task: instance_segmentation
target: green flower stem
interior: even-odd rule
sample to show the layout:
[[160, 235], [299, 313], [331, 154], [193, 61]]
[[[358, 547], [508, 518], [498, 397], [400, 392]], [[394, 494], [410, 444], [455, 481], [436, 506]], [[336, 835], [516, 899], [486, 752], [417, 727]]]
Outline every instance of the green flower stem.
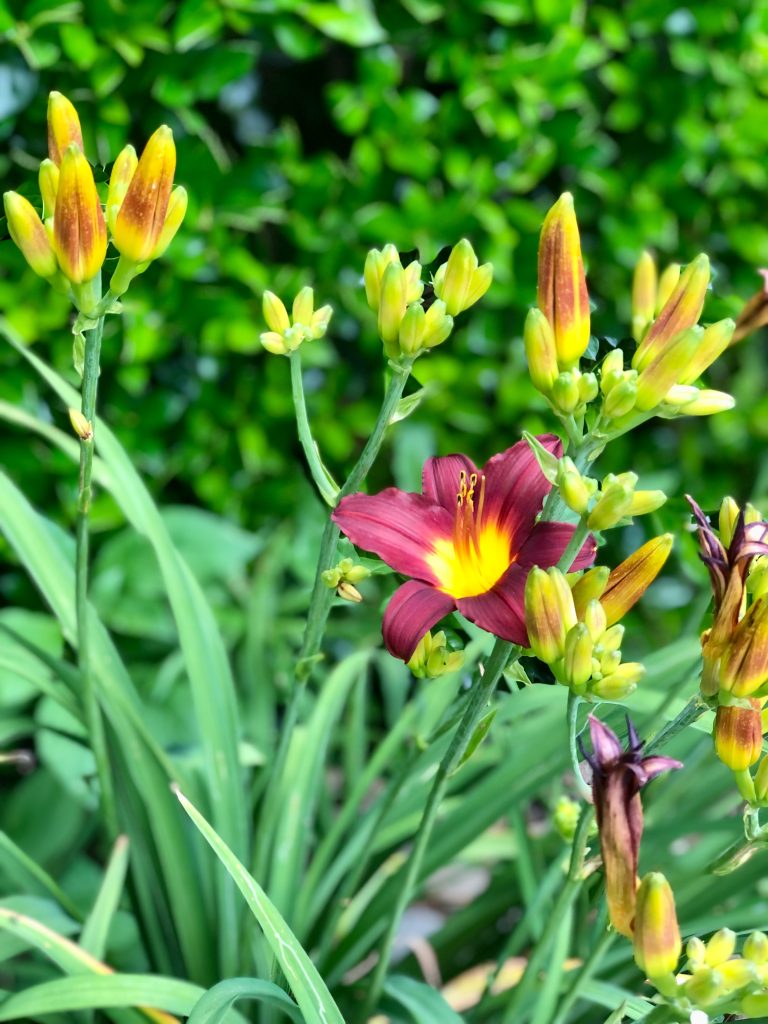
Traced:
[[645, 756], [654, 752], [695, 721], [710, 708], [700, 693], [696, 693], [674, 719], [663, 726], [648, 744], [645, 750]]
[[290, 364], [292, 392], [299, 437], [314, 482], [323, 500], [331, 507], [335, 506], [339, 491], [339, 487], [322, 461], [317, 444], [313, 439], [306, 408], [300, 350], [296, 349], [289, 354]]
[[521, 651], [508, 641], [497, 638], [481, 679], [474, 686], [472, 695], [447, 751], [441, 761], [434, 779], [389, 920], [376, 967], [373, 973], [364, 1005], [359, 1015], [359, 1021], [367, 1021], [377, 1006], [385, 981], [402, 915], [407, 907], [420, 874], [429, 841], [452, 773], [463, 757], [477, 725], [511, 658]]
[[539, 940], [530, 956], [523, 975], [513, 992], [500, 1024], [512, 1024], [523, 1019], [522, 1010], [525, 1000], [543, 967], [549, 954], [551, 944], [558, 934], [562, 920], [567, 917], [582, 883], [588, 836], [594, 814], [594, 808], [586, 803], [582, 809], [574, 836], [566, 881], [560, 892]]
[[[501, 639], [497, 639], [482, 678], [475, 686], [473, 695], [458, 726], [451, 743], [439, 766], [428, 798], [381, 949], [380, 956], [373, 974], [361, 1019], [365, 1020], [373, 1013], [382, 991], [401, 917], [409, 902], [418, 879], [426, 851], [436, 820], [439, 807], [445, 794], [450, 776], [463, 757], [483, 712], [509, 662], [519, 656], [520, 649]], [[588, 535], [586, 523], [582, 520], [576, 527], [572, 537], [558, 562], [558, 568], [568, 571]]]
[[81, 411], [91, 426], [91, 437], [80, 440], [80, 462], [76, 533], [76, 609], [78, 648], [78, 663], [81, 674], [85, 719], [99, 779], [101, 802], [108, 834], [113, 837], [117, 835], [117, 813], [103, 718], [96, 691], [90, 658], [88, 586], [89, 582], [89, 519], [92, 497], [92, 479], [97, 391], [104, 318], [100, 316], [95, 327], [84, 333], [85, 344], [81, 399]]
[[577, 1001], [584, 986], [592, 977], [600, 963], [617, 936], [616, 932], [606, 927], [603, 931], [598, 941], [594, 944], [573, 980], [559, 1006], [551, 1024], [565, 1024], [570, 1010]]
[[[289, 700], [271, 770], [259, 826], [260, 834], [266, 837], [273, 835], [277, 816], [281, 811], [279, 800], [279, 783], [283, 774], [292, 732], [298, 720], [304, 693], [313, 665], [318, 658], [334, 594], [323, 582], [322, 573], [335, 565], [340, 533], [338, 526], [329, 517], [323, 533], [302, 645], [296, 664], [293, 690]], [[334, 506], [343, 497], [358, 490], [371, 468], [380, 450], [386, 433], [401, 398], [411, 370], [413, 360], [403, 360], [402, 363], [390, 363], [392, 374], [374, 427], [357, 462], [334, 500]], [[253, 874], [264, 882], [272, 848], [267, 840], [256, 844], [256, 853]], [[317, 451], [307, 420], [307, 433], [312, 449]], [[292, 380], [295, 373], [292, 362]]]
[[578, 712], [581, 702], [581, 698], [569, 690], [567, 706], [567, 713], [570, 757], [572, 770], [579, 795], [584, 799], [591, 800], [591, 789], [584, 780], [581, 772], [580, 763], [581, 759], [579, 753], [577, 742]]

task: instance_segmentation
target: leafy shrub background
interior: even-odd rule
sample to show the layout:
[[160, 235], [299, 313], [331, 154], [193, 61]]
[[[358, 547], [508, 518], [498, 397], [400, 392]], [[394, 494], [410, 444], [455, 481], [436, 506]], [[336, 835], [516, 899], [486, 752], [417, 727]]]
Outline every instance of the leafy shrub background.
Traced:
[[[46, 92], [59, 88], [79, 104], [90, 154], [106, 162], [129, 140], [140, 146], [158, 120], [172, 124], [179, 147], [179, 179], [191, 193], [190, 215], [168, 258], [133, 285], [122, 322], [108, 321], [101, 408], [163, 502], [200, 504], [253, 530], [298, 516], [311, 500], [297, 447], [285, 364], [260, 351], [260, 294], [267, 285], [288, 297], [305, 282], [336, 307], [330, 341], [306, 349], [310, 398], [318, 438], [332, 468], [348, 463], [374, 417], [382, 354], [359, 283], [365, 251], [390, 240], [431, 264], [443, 247], [465, 234], [496, 269], [495, 285], [446, 347], [418, 364], [416, 378], [430, 390], [427, 403], [397, 434], [391, 464], [381, 462], [372, 481], [413, 485], [422, 455], [465, 447], [481, 459], [515, 439], [521, 427], [543, 426], [542, 404], [526, 379], [520, 336], [523, 313], [534, 297], [536, 236], [545, 207], [565, 187], [575, 193], [595, 308], [594, 333], [620, 339], [626, 333], [630, 271], [642, 246], [651, 245], [663, 260], [686, 260], [706, 248], [718, 272], [710, 316], [734, 313], [758, 285], [755, 268], [768, 259], [766, 188], [768, 3], [705, 3], [674, 9], [664, 0], [591, 5], [555, 0], [528, 2], [409, 0], [384, 4], [244, 0], [110, 3], [0, 3], [0, 172], [4, 181], [36, 195], [32, 170], [44, 153]], [[681, 522], [683, 485], [711, 506], [724, 492], [759, 497], [768, 488], [760, 449], [767, 432], [763, 337], [737, 347], [716, 367], [714, 385], [735, 391], [742, 408], [714, 420], [649, 426], [631, 450], [616, 444], [607, 469], [632, 466], [675, 496], [652, 529]], [[16, 329], [62, 370], [71, 364], [67, 306], [28, 271], [10, 241], [0, 244], [0, 309]], [[68, 460], [2, 426], [3, 462], [37, 504], [56, 509], [63, 525], [73, 517], [74, 480]], [[6, 349], [0, 350], [0, 398], [61, 423], [65, 410], [49, 406], [25, 367]], [[686, 571], [657, 598], [662, 606], [679, 606], [687, 600]], [[119, 526], [120, 515], [103, 494], [96, 507], [96, 528]], [[25, 586], [13, 573], [1, 583], [9, 600]]]

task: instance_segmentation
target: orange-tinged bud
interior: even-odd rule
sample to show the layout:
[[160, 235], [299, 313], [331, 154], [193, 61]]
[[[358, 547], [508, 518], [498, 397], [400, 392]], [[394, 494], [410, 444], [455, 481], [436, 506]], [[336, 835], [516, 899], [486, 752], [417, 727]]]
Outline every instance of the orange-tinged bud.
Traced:
[[91, 168], [81, 150], [72, 144], [66, 151], [61, 162], [59, 186], [57, 194], [54, 221], [54, 247], [62, 273], [72, 284], [80, 284], [92, 280], [101, 268], [106, 255], [107, 239], [105, 223]]
[[651, 979], [674, 973], [682, 951], [682, 943], [676, 914], [674, 896], [671, 888], [663, 873], [652, 872], [644, 877], [637, 891], [633, 941], [635, 959], [639, 967]]
[[760, 700], [751, 699], [749, 708], [738, 706], [721, 706], [717, 709], [713, 734], [716, 754], [723, 763], [733, 771], [743, 771], [757, 762], [762, 751], [762, 722]]
[[721, 692], [732, 693], [735, 697], [749, 697], [756, 693], [768, 679], [768, 598], [763, 597], [756, 601], [749, 609], [738, 625], [727, 645], [721, 660], [719, 684]]
[[47, 115], [48, 127], [48, 147], [50, 159], [57, 165], [61, 164], [65, 153], [69, 146], [74, 144], [83, 150], [83, 141], [79, 118], [76, 110], [72, 103], [60, 92], [53, 91], [49, 94]]
[[54, 215], [59, 179], [59, 168], [52, 160], [46, 159], [41, 162], [38, 176], [40, 192], [43, 200], [43, 215], [45, 219]]
[[172, 190], [167, 209], [165, 220], [156, 245], [151, 257], [153, 260], [162, 256], [170, 245], [185, 217], [188, 205], [188, 195], [186, 189], [182, 186], [177, 186]]
[[654, 538], [646, 543], [621, 563], [610, 573], [604, 590], [600, 598], [609, 626], [621, 620], [624, 616], [642, 596], [658, 575], [670, 554], [674, 540], [673, 535], [668, 533]]
[[176, 162], [176, 154], [172, 131], [168, 126], [162, 125], [152, 135], [146, 145], [130, 182], [114, 223], [113, 242], [120, 253], [135, 263], [142, 263], [152, 258], [159, 241], [164, 226], [173, 184]]
[[39, 216], [32, 205], [18, 193], [9, 191], [4, 194], [4, 207], [10, 236], [23, 255], [33, 271], [44, 278], [52, 278], [57, 272], [58, 268], [56, 258], [50, 243], [48, 234]]
[[658, 278], [656, 263], [651, 253], [646, 250], [641, 255], [636, 265], [633, 278], [632, 297], [632, 331], [635, 341], [640, 342], [648, 326], [653, 319], [657, 300]]
[[700, 254], [686, 267], [672, 293], [636, 351], [632, 361], [633, 368], [641, 370], [651, 363], [668, 344], [671, 340], [695, 325], [700, 317], [710, 279], [710, 269], [708, 257], [704, 254]]
[[114, 162], [110, 177], [106, 209], [106, 218], [110, 233], [114, 234], [116, 219], [132, 178], [138, 165], [138, 158], [133, 145], [126, 145], [118, 155]]
[[682, 268], [680, 264], [674, 263], [667, 266], [661, 274], [659, 278], [658, 288], [656, 302], [655, 314], [658, 315], [664, 307], [678, 284], [681, 274]]
[[571, 193], [564, 193], [550, 209], [542, 226], [538, 256], [538, 306], [548, 319], [554, 333], [558, 359], [561, 369], [568, 369], [576, 365], [588, 346], [590, 334], [590, 317], [589, 300], [583, 264], [578, 226]]

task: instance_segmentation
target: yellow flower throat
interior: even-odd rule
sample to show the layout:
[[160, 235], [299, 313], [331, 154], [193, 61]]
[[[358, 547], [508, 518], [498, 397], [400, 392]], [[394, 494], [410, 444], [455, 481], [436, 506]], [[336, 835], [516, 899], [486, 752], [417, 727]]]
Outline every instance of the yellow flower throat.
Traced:
[[433, 552], [426, 559], [437, 578], [440, 589], [457, 599], [478, 595], [490, 590], [507, 569], [512, 561], [509, 536], [500, 530], [496, 523], [482, 523], [485, 494], [485, 477], [474, 473], [468, 476], [465, 471], [461, 471], [457, 493], [453, 535], [452, 539], [440, 538], [433, 542]]

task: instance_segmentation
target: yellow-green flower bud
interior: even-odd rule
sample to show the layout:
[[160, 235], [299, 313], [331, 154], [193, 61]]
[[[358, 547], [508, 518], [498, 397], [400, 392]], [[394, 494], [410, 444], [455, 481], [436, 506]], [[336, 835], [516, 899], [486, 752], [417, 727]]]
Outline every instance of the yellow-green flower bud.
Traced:
[[38, 178], [40, 191], [43, 201], [43, 218], [52, 217], [54, 213], [59, 181], [59, 169], [56, 163], [49, 159], [44, 159], [40, 165]]
[[[736, 402], [733, 396], [725, 392], [707, 389], [701, 389], [693, 399], [685, 404], [680, 411], [681, 415], [704, 416], [715, 415], [719, 413], [729, 411], [735, 407]], [[676, 388], [670, 390], [675, 393]]]
[[637, 376], [633, 371], [632, 374], [624, 374], [622, 380], [615, 384], [604, 398], [603, 407], [604, 416], [608, 419], [618, 419], [630, 413], [635, 407], [637, 395]]
[[614, 671], [591, 684], [590, 691], [592, 695], [602, 700], [622, 701], [633, 692], [645, 673], [644, 665], [630, 662], [619, 665]]
[[664, 874], [653, 872], [646, 875], [638, 888], [633, 938], [634, 956], [639, 967], [651, 979], [674, 973], [682, 951], [682, 943], [676, 913], [673, 892]]
[[389, 242], [382, 250], [373, 249], [368, 252], [364, 268], [364, 281], [367, 301], [370, 308], [374, 311], [378, 311], [381, 297], [381, 282], [386, 267], [393, 262], [400, 263], [398, 251], [395, 246]]
[[742, 958], [735, 958], [719, 965], [718, 970], [723, 980], [723, 989], [729, 993], [741, 989], [753, 984], [757, 979], [757, 972], [754, 964]]
[[305, 285], [298, 293], [294, 299], [292, 307], [292, 320], [294, 325], [299, 324], [310, 328], [314, 311], [314, 293], [311, 287]]
[[579, 382], [579, 393], [580, 405], [586, 405], [596, 398], [599, 390], [597, 378], [593, 372], [588, 372], [581, 375]]
[[40, 276], [47, 279], [53, 278], [58, 272], [57, 260], [44, 224], [31, 204], [18, 193], [9, 191], [4, 194], [4, 205], [10, 237], [19, 249], [33, 271]]
[[655, 314], [658, 315], [664, 307], [676, 288], [680, 279], [682, 268], [680, 264], [672, 263], [666, 267], [664, 271], [660, 274], [655, 310]]
[[464, 655], [462, 650], [452, 651], [448, 649], [445, 633], [441, 631], [433, 635], [429, 632], [422, 638], [408, 663], [408, 667], [417, 678], [437, 678], [443, 675], [458, 671], [463, 665]]
[[401, 323], [406, 313], [407, 305], [407, 287], [404, 270], [399, 263], [392, 263], [387, 265], [381, 280], [381, 297], [378, 313], [378, 330], [388, 355], [391, 355], [388, 346], [393, 346], [398, 338]]
[[723, 928], [711, 936], [706, 945], [705, 964], [715, 968], [729, 960], [734, 953], [736, 947], [737, 935], [729, 929]]
[[588, 629], [594, 643], [598, 643], [607, 629], [607, 620], [605, 612], [599, 600], [591, 600], [587, 606], [584, 613], [584, 623]]
[[567, 685], [578, 690], [584, 687], [592, 676], [593, 641], [587, 626], [582, 623], [578, 623], [568, 631], [565, 640], [562, 673]]
[[355, 586], [347, 580], [341, 580], [337, 588], [337, 595], [344, 600], [353, 603], [359, 603], [363, 600], [362, 596]]
[[629, 514], [633, 496], [633, 488], [626, 485], [615, 484], [602, 491], [595, 506], [588, 517], [587, 522], [589, 529], [599, 531], [613, 527]]
[[441, 300], [436, 300], [430, 305], [425, 314], [422, 341], [422, 349], [431, 349], [443, 343], [449, 336], [453, 328], [454, 322], [453, 317], [447, 315], [445, 305]]
[[[673, 291], [639, 345], [632, 360], [633, 367], [642, 371], [656, 361], [665, 351], [669, 350], [676, 339], [685, 334], [697, 323], [702, 310], [710, 278], [709, 260], [705, 254], [701, 254], [686, 267]], [[690, 356], [692, 360], [695, 347]]]
[[536, 567], [529, 573], [526, 583], [525, 596], [526, 625], [530, 645], [537, 657], [547, 664], [552, 664], [563, 656], [566, 634], [576, 623], [575, 609], [570, 589], [564, 575], [554, 567], [546, 571]]
[[560, 462], [556, 483], [559, 487], [563, 499], [569, 508], [581, 515], [586, 511], [591, 497], [595, 492], [597, 485], [596, 481], [583, 477], [571, 459], [566, 456]]
[[272, 292], [267, 290], [264, 294], [263, 299], [263, 312], [264, 318], [270, 330], [276, 333], [281, 334], [290, 328], [290, 319], [285, 306], [278, 296]]
[[624, 356], [621, 349], [615, 348], [606, 356], [601, 365], [600, 372], [601, 379], [600, 386], [601, 392], [605, 397], [624, 377]]
[[657, 354], [643, 362], [637, 383], [636, 408], [642, 412], [650, 411], [660, 404], [670, 390], [679, 380], [692, 360], [701, 342], [701, 328], [691, 327], [657, 348]]
[[556, 408], [565, 415], [569, 415], [577, 409], [580, 403], [579, 382], [579, 375], [571, 371], [564, 371], [558, 375], [552, 387], [551, 399]]
[[683, 374], [677, 382], [683, 385], [691, 384], [699, 378], [725, 350], [730, 344], [735, 328], [735, 322], [731, 319], [725, 319], [708, 326], [704, 332], [699, 345], [690, 362], [686, 367]]
[[47, 111], [48, 141], [49, 157], [57, 166], [61, 164], [65, 152], [70, 145], [75, 144], [82, 151], [83, 141], [79, 117], [74, 106], [64, 95], [57, 91], [52, 91], [49, 95]]
[[313, 340], [317, 340], [323, 337], [326, 332], [333, 313], [332, 308], [328, 303], [315, 311], [312, 316], [309, 335]]
[[[619, 624], [615, 624], [606, 629], [599, 641], [599, 650], [600, 654], [609, 654], [620, 650], [625, 631], [624, 625]], [[606, 615], [606, 621], [608, 621], [607, 611], [602, 601], [599, 601]]]
[[91, 423], [83, 414], [80, 410], [70, 408], [68, 412], [71, 425], [75, 433], [80, 440], [85, 441], [91, 440], [93, 436], [93, 428]]
[[732, 497], [726, 496], [721, 503], [718, 520], [719, 535], [722, 543], [725, 548], [729, 547], [733, 537], [740, 513], [740, 509], [738, 505]]
[[524, 330], [524, 342], [526, 357], [532, 382], [537, 389], [545, 395], [549, 394], [559, 374], [554, 335], [551, 325], [544, 314], [538, 308], [531, 308], [526, 318]]
[[768, 993], [759, 992], [745, 995], [742, 999], [739, 1007], [740, 1013], [744, 1015], [747, 1019], [755, 1019], [762, 1020], [768, 1017]]
[[492, 267], [490, 263], [479, 266], [477, 257], [470, 242], [466, 239], [461, 239], [453, 248], [446, 263], [439, 268], [434, 279], [435, 295], [444, 302], [448, 315], [455, 317], [479, 300], [488, 289], [492, 279]]
[[666, 494], [660, 490], [646, 490], [642, 491], [634, 491], [628, 514], [628, 515], [633, 516], [645, 515], [657, 510], [666, 502], [667, 498]]
[[633, 278], [632, 297], [632, 334], [636, 342], [640, 342], [647, 328], [652, 321], [654, 316], [657, 298], [658, 284], [658, 275], [655, 261], [651, 253], [646, 250], [641, 254], [636, 265]]
[[768, 961], [768, 937], [764, 932], [756, 931], [750, 934], [744, 942], [743, 951], [743, 956], [757, 965], [762, 965]]
[[694, 970], [699, 967], [704, 965], [706, 951], [706, 947], [703, 941], [697, 936], [693, 936], [688, 941], [686, 945], [686, 955], [691, 966]]
[[721, 975], [717, 970], [705, 966], [695, 971], [680, 987], [679, 992], [695, 1006], [700, 1007], [706, 1007], [717, 1001], [721, 995], [723, 980]]
[[607, 585], [609, 577], [609, 568], [602, 566], [597, 566], [584, 573], [571, 588], [578, 619], [582, 619], [587, 606], [593, 599], [600, 599]]
[[332, 569], [324, 570], [321, 574], [321, 578], [325, 586], [329, 589], [336, 589], [341, 581], [342, 577], [342, 572], [338, 566]]
[[553, 822], [558, 833], [564, 841], [571, 843], [575, 834], [581, 812], [581, 805], [566, 796], [561, 796], [557, 801], [553, 815]]
[[762, 805], [768, 804], [768, 757], [763, 757], [756, 771], [754, 780], [755, 796], [756, 800]]
[[260, 341], [265, 350], [272, 354], [279, 355], [287, 355], [288, 349], [283, 338], [282, 334], [270, 331], [260, 333]]

